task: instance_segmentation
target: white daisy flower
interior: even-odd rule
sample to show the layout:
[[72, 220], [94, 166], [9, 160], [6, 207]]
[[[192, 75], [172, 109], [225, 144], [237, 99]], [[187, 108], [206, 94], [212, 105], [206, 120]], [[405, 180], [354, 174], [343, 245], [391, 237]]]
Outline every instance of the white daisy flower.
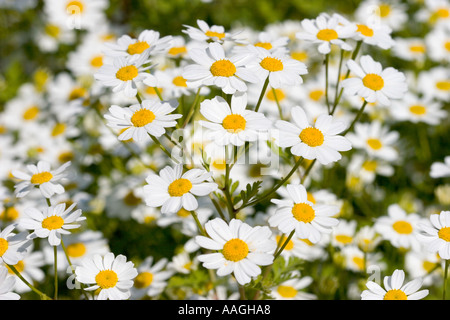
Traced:
[[433, 178], [437, 178], [446, 177], [450, 176], [450, 156], [446, 156], [443, 162], [433, 162], [431, 166], [430, 175]]
[[0, 263], [4, 263], [9, 265], [13, 265], [17, 264], [21, 260], [22, 260], [27, 251], [27, 247], [31, 245], [31, 241], [27, 240], [27, 232], [25, 231], [17, 234], [12, 232], [18, 224], [10, 224], [2, 230], [0, 230]]
[[418, 224], [421, 220], [421, 218], [417, 213], [411, 213], [407, 214], [398, 204], [394, 204], [388, 206], [388, 215], [377, 218], [374, 227], [377, 233], [381, 235], [383, 239], [388, 240], [395, 248], [411, 249], [415, 251], [419, 251], [421, 247], [421, 244], [417, 237], [418, 231]]
[[36, 186], [38, 186], [43, 196], [49, 198], [55, 194], [62, 194], [65, 190], [63, 186], [59, 182], [65, 175], [64, 171], [69, 167], [71, 163], [70, 161], [65, 163], [55, 170], [51, 170], [50, 165], [48, 162], [41, 160], [35, 165], [27, 165], [27, 168], [31, 175], [18, 170], [13, 170], [12, 175], [16, 178], [23, 181], [18, 182], [15, 186], [15, 190], [16, 196], [20, 198], [25, 196]]
[[171, 213], [176, 213], [182, 208], [191, 211], [198, 209], [198, 203], [195, 196], [206, 196], [217, 189], [217, 184], [212, 182], [203, 182], [210, 178], [211, 174], [202, 169], [193, 169], [189, 170], [183, 174], [183, 166], [180, 164], [172, 168], [168, 166], [161, 170], [159, 175], [151, 174], [146, 178], [148, 184], [143, 187], [144, 195], [146, 204], [151, 207], [161, 207], [162, 214]]
[[[44, 257], [43, 251], [35, 251], [33, 252], [27, 252], [23, 259], [13, 266], [21, 275], [22, 277], [30, 283], [39, 283], [44, 280], [46, 275], [42, 268], [44, 267], [46, 263]], [[8, 267], [9, 273], [14, 275], [17, 279], [14, 289], [15, 292], [21, 293], [30, 292], [31, 288], [18, 278], [12, 270]], [[32, 251], [32, 249], [29, 250]]]
[[134, 104], [127, 108], [122, 108], [116, 105], [112, 105], [109, 109], [110, 114], [104, 116], [108, 121], [107, 125], [116, 128], [122, 129], [122, 131], [118, 138], [120, 140], [127, 140], [132, 139], [135, 141], [144, 141], [149, 139], [148, 134], [157, 137], [159, 137], [166, 132], [165, 128], [174, 127], [178, 124], [175, 120], [181, 118], [182, 114], [171, 114], [178, 106], [176, 100], [166, 102], [162, 102], [158, 100], [143, 100], [141, 104]]
[[280, 51], [278, 52], [283, 52], [287, 53], [287, 46], [289, 42], [289, 38], [277, 35], [265, 31], [259, 32], [253, 36], [251, 40], [245, 41], [244, 46], [237, 46], [233, 47], [234, 52], [239, 53], [246, 51], [249, 49], [248, 45], [257, 47], [261, 47], [271, 52]]
[[340, 160], [342, 156], [338, 151], [347, 151], [351, 149], [351, 143], [345, 137], [336, 135], [343, 131], [346, 127], [345, 123], [339, 121], [335, 121], [331, 115], [325, 114], [321, 114], [317, 119], [314, 125], [310, 125], [305, 111], [299, 106], [292, 108], [292, 119], [295, 123], [291, 123], [283, 120], [279, 120], [275, 123], [275, 127], [280, 131], [275, 141], [277, 145], [283, 148], [290, 147], [291, 153], [309, 160], [317, 159], [320, 163], [325, 165]]
[[450, 63], [450, 24], [445, 27], [435, 28], [425, 36], [425, 41], [428, 49], [427, 51], [430, 59], [436, 62], [445, 62]]
[[260, 80], [245, 66], [253, 58], [253, 54], [245, 53], [226, 57], [224, 47], [218, 43], [210, 43], [207, 48], [194, 48], [189, 51], [189, 57], [196, 63], [185, 66], [182, 76], [187, 82], [187, 84], [200, 82], [202, 85], [210, 86], [214, 85], [222, 89], [225, 94], [234, 94], [236, 91], [243, 92], [247, 91], [247, 86], [245, 82], [256, 83]]
[[286, 189], [289, 195], [287, 199], [280, 200], [276, 198], [270, 201], [278, 206], [274, 215], [270, 217], [268, 221], [271, 227], [276, 227], [282, 232], [287, 234], [295, 230], [295, 236], [303, 239], [307, 239], [313, 243], [318, 243], [322, 237], [322, 234], [328, 234], [332, 232], [332, 228], [338, 224], [339, 220], [332, 217], [339, 212], [339, 207], [322, 204], [313, 204], [308, 198], [306, 190], [303, 185], [297, 185], [289, 184]]
[[417, 61], [422, 63], [426, 58], [428, 54], [428, 50], [425, 42], [423, 38], [401, 38], [399, 37], [395, 39], [395, 43], [392, 48], [392, 51], [395, 56], [408, 61]]
[[375, 158], [371, 158], [358, 154], [353, 154], [348, 167], [348, 172], [352, 175], [361, 179], [365, 184], [369, 184], [373, 183], [377, 175], [385, 176], [388, 177], [394, 175], [394, 168], [386, 161], [382, 159]]
[[51, 246], [58, 246], [61, 242], [61, 236], [64, 235], [70, 234], [70, 230], [80, 227], [80, 224], [76, 223], [86, 219], [86, 217], [81, 217], [82, 211], [79, 209], [72, 212], [72, 209], [76, 206], [76, 202], [67, 208], [65, 202], [57, 205], [45, 208], [43, 212], [35, 208], [27, 208], [24, 213], [24, 217], [20, 219], [19, 226], [25, 229], [34, 231], [28, 236], [31, 239], [38, 237], [39, 238], [48, 238], [48, 241]]
[[365, 252], [370, 252], [374, 250], [381, 241], [381, 237], [377, 233], [373, 227], [374, 226], [368, 226], [368, 225], [361, 227], [357, 232], [354, 241], [360, 250], [361, 250]]
[[152, 30], [143, 30], [139, 35], [137, 39], [133, 38], [128, 35], [124, 35], [119, 38], [116, 43], [105, 43], [106, 48], [104, 52], [107, 56], [116, 57], [125, 57], [144, 54], [148, 52], [148, 54], [153, 55], [159, 54], [169, 49], [172, 43], [172, 36], [167, 36], [160, 38], [160, 33], [156, 31]]
[[247, 94], [238, 94], [233, 95], [231, 99], [231, 105], [228, 105], [224, 98], [217, 96], [211, 100], [204, 100], [201, 104], [200, 109], [200, 113], [205, 117], [207, 121], [200, 120], [198, 124], [210, 130], [206, 134], [206, 138], [210, 139], [219, 145], [226, 145], [231, 144], [237, 146], [241, 146], [247, 141], [256, 141], [259, 137], [258, 133], [266, 131], [270, 128], [270, 122], [263, 114], [246, 109], [247, 105]]
[[357, 28], [354, 37], [355, 40], [361, 41], [367, 44], [377, 46], [383, 49], [390, 49], [394, 44], [396, 42], [392, 39], [391, 34], [392, 30], [387, 25], [374, 21], [369, 21], [365, 23], [356, 23]]
[[308, 276], [300, 278], [295, 278], [287, 280], [281, 283], [275, 287], [271, 290], [271, 294], [275, 299], [280, 300], [313, 300], [318, 299], [316, 295], [302, 291], [302, 289], [306, 288], [313, 282], [313, 278]]
[[276, 51], [272, 52], [262, 47], [254, 47], [250, 46], [248, 51], [252, 52], [257, 56], [252, 61], [248, 63], [248, 69], [260, 79], [260, 81], [268, 80], [271, 87], [277, 89], [284, 86], [294, 86], [302, 84], [303, 80], [301, 76], [308, 73], [306, 65], [298, 60], [292, 58], [283, 51]]
[[348, 221], [343, 219], [339, 219], [339, 223], [333, 230], [331, 240], [331, 244], [337, 247], [342, 248], [349, 245], [353, 244], [356, 231], [357, 223], [355, 220]]
[[209, 25], [205, 21], [198, 19], [197, 22], [198, 28], [192, 27], [193, 26], [183, 25], [187, 28], [181, 31], [186, 34], [193, 40], [204, 42], [212, 41], [222, 43], [227, 40], [231, 41], [235, 41], [237, 34], [231, 34], [228, 32], [226, 32], [224, 27], [219, 25]]
[[173, 271], [163, 270], [167, 266], [168, 260], [164, 258], [154, 263], [154, 258], [150, 256], [145, 259], [137, 268], [138, 274], [134, 280], [134, 284], [131, 290], [131, 299], [140, 299], [145, 296], [155, 297], [162, 293], [167, 285], [167, 280], [173, 275]]
[[2, 265], [0, 265], [0, 300], [20, 300], [20, 295], [14, 292], [13, 293], [16, 282], [16, 278], [8, 274], [8, 271], [6, 267]]
[[407, 5], [402, 3], [398, 0], [391, 1], [379, 0], [367, 0], [360, 3], [355, 12], [355, 17], [360, 21], [368, 21], [372, 23], [375, 22], [389, 26], [392, 30], [396, 31], [402, 28], [405, 22], [408, 20]]
[[404, 284], [405, 278], [405, 272], [402, 270], [396, 269], [391, 276], [384, 277], [384, 288], [372, 281], [367, 282], [366, 285], [368, 289], [363, 291], [361, 294], [361, 300], [419, 300], [424, 298], [429, 294], [429, 290], [419, 290], [422, 285], [422, 279], [418, 278], [410, 281]]
[[95, 79], [101, 82], [104, 86], [111, 87], [114, 93], [123, 92], [124, 96], [128, 98], [134, 98], [138, 92], [137, 89], [137, 84], [142, 82], [150, 87], [154, 87], [157, 85], [157, 81], [156, 77], [148, 72], [146, 71], [152, 67], [150, 66], [144, 67], [144, 64], [148, 63], [148, 56], [149, 52], [147, 52], [137, 56], [131, 56], [127, 58], [123, 57], [117, 57], [113, 59], [112, 63], [102, 65], [98, 72], [94, 74]]
[[377, 101], [383, 105], [390, 106], [390, 99], [401, 99], [407, 90], [406, 78], [404, 74], [391, 67], [383, 69], [381, 63], [374, 61], [372, 57], [368, 55], [365, 55], [360, 58], [360, 65], [353, 60], [352, 59], [348, 60], [347, 65], [351, 72], [357, 76], [351, 77], [342, 81], [342, 85], [346, 93], [350, 95], [358, 95], [364, 98], [367, 102], [372, 103]]
[[442, 66], [437, 66], [433, 68], [422, 72], [418, 75], [417, 84], [417, 88], [424, 96], [444, 101], [448, 101], [450, 98], [450, 69]]
[[447, 118], [448, 114], [445, 110], [442, 109], [442, 104], [433, 100], [429, 97], [419, 97], [416, 95], [408, 92], [401, 101], [396, 101], [392, 103], [392, 106], [389, 110], [392, 116], [396, 119], [402, 121], [409, 121], [413, 123], [418, 123], [422, 122], [431, 125], [437, 125]]
[[198, 260], [203, 263], [203, 266], [208, 269], [217, 269], [217, 276], [225, 276], [233, 273], [238, 283], [244, 285], [250, 282], [254, 278], [258, 276], [261, 272], [260, 266], [270, 265], [273, 261], [273, 253], [276, 248], [276, 243], [271, 239], [272, 233], [268, 227], [257, 226], [253, 227], [237, 219], [232, 219], [229, 224], [219, 218], [208, 221], [205, 225], [205, 230], [209, 237], [202, 236], [198, 236], [194, 239], [201, 247], [211, 250], [217, 250], [220, 252], [199, 255]]
[[337, 45], [342, 49], [347, 51], [352, 50], [351, 46], [342, 39], [344, 39], [352, 37], [356, 30], [356, 25], [351, 23], [342, 24], [341, 16], [335, 15], [330, 16], [326, 13], [322, 13], [315, 19], [304, 19], [301, 23], [303, 30], [297, 33], [296, 37], [301, 40], [311, 41], [312, 43], [317, 44], [319, 53], [324, 54], [329, 54], [331, 51], [331, 44]]
[[83, 259], [81, 266], [77, 266], [75, 270], [76, 280], [81, 283], [92, 286], [83, 289], [88, 291], [100, 289], [97, 299], [100, 300], [125, 300], [131, 297], [131, 293], [130, 289], [132, 288], [134, 279], [138, 274], [137, 270], [134, 266], [133, 262], [127, 260], [127, 258], [123, 255], [118, 255], [116, 258], [113, 253], [110, 252], [103, 256], [97, 254], [92, 257]]
[[442, 259], [450, 259], [450, 211], [442, 211], [438, 214], [432, 214], [429, 219], [429, 223], [422, 223], [419, 225], [420, 231], [419, 235], [420, 239], [424, 243], [426, 247], [429, 252], [438, 253]]

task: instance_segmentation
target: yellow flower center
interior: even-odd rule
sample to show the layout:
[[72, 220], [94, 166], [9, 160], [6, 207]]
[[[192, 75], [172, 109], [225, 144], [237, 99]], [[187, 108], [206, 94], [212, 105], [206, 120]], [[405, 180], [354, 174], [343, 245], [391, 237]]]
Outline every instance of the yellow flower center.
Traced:
[[42, 222], [42, 227], [46, 229], [51, 230], [60, 229], [64, 224], [64, 220], [59, 216], [52, 216], [45, 218]]
[[212, 162], [212, 166], [216, 169], [219, 170], [225, 170], [226, 168], [226, 161], [223, 159], [216, 159]]
[[383, 17], [387, 17], [390, 13], [391, 11], [391, 7], [387, 4], [380, 4], [379, 7], [379, 16], [385, 18]]
[[65, 162], [73, 160], [74, 156], [74, 155], [71, 151], [68, 151], [60, 153], [58, 157], [58, 161], [61, 163], [65, 163]]
[[441, 228], [438, 232], [438, 237], [444, 240], [445, 241], [450, 242], [450, 227], [443, 227], [445, 228]]
[[363, 169], [370, 172], [374, 172], [376, 170], [377, 166], [377, 162], [373, 160], [368, 160], [364, 162], [362, 166]]
[[323, 29], [319, 31], [316, 36], [319, 40], [328, 41], [334, 40], [338, 38], [338, 35], [336, 31], [332, 29]]
[[336, 235], [335, 238], [337, 242], [344, 244], [348, 244], [352, 242], [353, 240], [354, 239], [350, 236], [346, 235], [341, 234], [343, 235]]
[[375, 91], [381, 90], [384, 86], [384, 81], [382, 77], [376, 74], [367, 74], [362, 80], [364, 86]]
[[80, 1], [70, 1], [66, 6], [66, 10], [74, 10], [73, 6], [74, 7], [78, 7], [78, 11], [75, 13], [82, 13], [84, 9], [84, 6], [82, 2]]
[[134, 281], [134, 287], [141, 289], [148, 287], [153, 281], [153, 274], [149, 272], [140, 272], [136, 277]]
[[136, 43], [132, 44], [129, 45], [127, 51], [130, 55], [139, 54], [143, 53], [144, 51], [150, 47], [150, 46], [147, 42], [143, 41], [137, 41]]
[[[286, 245], [284, 250], [288, 250], [289, 251], [293, 249], [294, 247], [294, 242], [291, 240], [290, 239], [287, 245]], [[277, 243], [280, 243], [281, 237], [280, 235], [277, 235], [276, 238]], [[285, 240], [283, 237], [283, 242], [284, 244]]]
[[374, 30], [369, 27], [365, 25], [361, 24], [357, 24], [357, 32], [359, 32], [363, 35], [367, 37], [372, 37], [374, 34]]
[[246, 121], [244, 117], [240, 115], [236, 114], [232, 114], [225, 117], [222, 123], [224, 129], [231, 133], [238, 133], [246, 129]]
[[31, 179], [31, 183], [36, 184], [41, 184], [50, 181], [53, 177], [53, 175], [49, 172], [45, 172], [47, 171], [43, 172], [32, 175]]
[[314, 204], [316, 204], [316, 200], [313, 194], [309, 192], [307, 192], [307, 200], [313, 203]]
[[61, 31], [59, 27], [55, 25], [51, 24], [47, 24], [44, 29], [45, 34], [46, 34], [51, 37], [56, 38], [59, 36]]
[[426, 113], [426, 108], [424, 106], [420, 105], [414, 105], [409, 107], [410, 112], [417, 115], [422, 115]]
[[131, 118], [131, 121], [134, 127], [142, 127], [154, 121], [155, 117], [154, 113], [151, 111], [147, 109], [141, 109], [137, 111], [136, 111]]
[[234, 64], [230, 61], [226, 59], [222, 59], [216, 61], [211, 65], [210, 70], [213, 76], [229, 77], [233, 76], [236, 72], [236, 68]]
[[171, 197], [180, 197], [190, 191], [192, 187], [192, 183], [187, 179], [185, 179], [181, 178], [174, 181], [170, 184], [168, 188], [168, 192]]
[[117, 276], [116, 272], [115, 272], [111, 270], [102, 270], [96, 275], [95, 280], [98, 286], [102, 289], [108, 289], [113, 287], [117, 284], [118, 280], [118, 276]]
[[185, 46], [182, 46], [178, 47], [173, 47], [169, 49], [168, 54], [175, 56], [178, 55], [183, 54], [187, 52], [187, 50]]
[[273, 47], [271, 43], [267, 42], [259, 42], [254, 45], [257, 47], [261, 47], [267, 50], [273, 49], [271, 48]]
[[440, 18], [448, 18], [450, 15], [450, 11], [448, 9], [444, 8], [441, 8], [435, 11], [435, 15]]
[[31, 120], [35, 119], [39, 113], [40, 110], [38, 106], [33, 106], [29, 108], [23, 113], [23, 119], [28, 121]]
[[311, 100], [315, 101], [319, 101], [322, 97], [324, 95], [324, 91], [320, 89], [316, 90], [314, 90], [310, 91], [309, 96]]
[[85, 97], [87, 95], [87, 91], [86, 89], [81, 87], [76, 87], [78, 88], [74, 88], [70, 93], [68, 98], [70, 101]]
[[1, 213], [0, 218], [0, 220], [3, 221], [12, 221], [16, 220], [19, 216], [19, 212], [13, 207], [8, 207]]
[[384, 300], [407, 300], [407, 295], [402, 291], [398, 289], [391, 289], [393, 290], [389, 290], [384, 296]]
[[8, 241], [3, 238], [0, 238], [0, 257], [4, 255], [7, 250], [9, 246]]
[[369, 147], [375, 150], [378, 150], [382, 148], [382, 143], [379, 139], [375, 138], [371, 138], [367, 140], [367, 145], [368, 143]]
[[98, 55], [98, 56], [93, 57], [90, 62], [91, 66], [95, 68], [101, 68], [99, 67], [103, 66], [103, 57], [102, 55]]
[[271, 72], [273, 72], [282, 71], [284, 67], [283, 64], [279, 59], [271, 57], [265, 57], [260, 63], [261, 67]]
[[131, 66], [126, 66], [119, 69], [116, 74], [116, 78], [123, 81], [127, 81], [132, 80], [138, 75], [138, 70], [136, 66], [130, 65]]
[[215, 31], [207, 30], [209, 31], [205, 32], [205, 35], [212, 38], [215, 37], [217, 37], [219, 39], [223, 39], [225, 37], [225, 33], [213, 32]]
[[422, 266], [425, 271], [430, 272], [433, 270], [436, 265], [437, 264], [429, 261], [424, 261]]
[[297, 52], [292, 52], [291, 55], [292, 58], [299, 61], [306, 61], [308, 57], [308, 54], [306, 52], [300, 51], [295, 51]]
[[187, 87], [186, 79], [185, 79], [181, 76], [176, 76], [172, 81], [172, 82], [175, 86], [182, 87]]
[[306, 144], [311, 147], [316, 147], [322, 145], [324, 141], [324, 136], [322, 132], [318, 129], [313, 127], [308, 127], [304, 129], [303, 129], [300, 134], [299, 136], [302, 142]]
[[444, 48], [448, 51], [450, 51], [450, 41], [446, 41], [444, 45]]
[[69, 256], [70, 257], [77, 258], [83, 256], [86, 252], [86, 247], [83, 243], [79, 242], [80, 243], [73, 243], [68, 245], [67, 248], [67, 253]]
[[450, 81], [448, 80], [440, 81], [436, 83], [436, 88], [440, 90], [446, 91], [450, 91]]
[[[147, 94], [155, 96], [157, 95], [155, 88], [156, 87], [146, 87], [145, 92]], [[160, 93], [162, 94], [163, 90], [163, 88], [157, 88]]]
[[393, 228], [397, 233], [402, 234], [410, 234], [413, 232], [413, 228], [411, 224], [409, 222], [405, 221], [397, 221], [393, 224]]
[[352, 258], [353, 263], [356, 265], [359, 270], [364, 270], [364, 260], [363, 258], [359, 256], [356, 256]]
[[417, 45], [411, 45], [409, 48], [411, 52], [416, 53], [425, 53], [426, 49], [426, 47], [425, 46], [416, 44]]
[[138, 197], [135, 196], [133, 191], [131, 191], [127, 193], [123, 199], [123, 201], [126, 205], [130, 206], [134, 206], [139, 205], [142, 201], [142, 199]]
[[277, 99], [280, 103], [282, 101], [287, 97], [282, 89], [272, 89], [274, 90], [269, 90], [266, 95], [266, 98], [271, 101], [276, 101]]
[[315, 212], [313, 208], [309, 204], [303, 203], [298, 203], [293, 206], [292, 211], [293, 216], [299, 221], [306, 223], [308, 223], [314, 220], [315, 216]]
[[284, 298], [292, 298], [296, 296], [297, 292], [297, 290], [291, 286], [288, 286], [280, 285], [277, 289], [278, 294]]
[[243, 259], [247, 256], [249, 251], [248, 246], [243, 240], [236, 238], [230, 240], [226, 242], [223, 248], [222, 253], [227, 260], [237, 262]]
[[185, 218], [191, 216], [191, 215], [190, 211], [187, 210], [183, 208], [182, 208], [177, 212], [177, 216], [182, 217], [180, 218]]
[[51, 134], [51, 136], [55, 137], [64, 133], [66, 129], [66, 125], [63, 123], [57, 123], [53, 128]]

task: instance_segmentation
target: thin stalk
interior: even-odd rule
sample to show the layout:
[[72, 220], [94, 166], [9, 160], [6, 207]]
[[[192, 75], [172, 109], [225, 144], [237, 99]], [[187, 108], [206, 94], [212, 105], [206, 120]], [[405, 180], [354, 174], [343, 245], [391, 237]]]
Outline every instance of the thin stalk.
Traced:
[[58, 281], [57, 264], [57, 246], [52, 247], [54, 248], [54, 299], [57, 300], [58, 294]]
[[354, 119], [349, 128], [345, 131], [344, 131], [343, 135], [347, 134], [348, 132], [352, 130], [357, 121], [359, 120], [363, 113], [365, 108], [368, 103], [365, 99], [360, 109]]
[[328, 113], [331, 113], [329, 99], [329, 95], [328, 91], [329, 87], [329, 65], [329, 54], [326, 54], [324, 63], [325, 65], [325, 98], [328, 111]]
[[285, 248], [289, 242], [292, 238], [295, 233], [295, 229], [291, 231], [291, 232], [280, 248], [274, 255], [274, 260], [276, 260]]
[[257, 112], [258, 112], [259, 109], [265, 93], [269, 83], [269, 77], [267, 77], [265, 81], [261, 92], [256, 106], [254, 111]]
[[280, 120], [283, 120], [283, 115], [281, 106], [277, 96], [276, 90], [273, 88], [272, 87], [272, 92], [274, 96], [275, 101], [278, 109]]
[[164, 101], [164, 100], [158, 88], [157, 87], [153, 87], [153, 88], [155, 91], [155, 92], [160, 100], [163, 101]]
[[446, 298], [446, 291], [447, 283], [448, 273], [449, 261], [447, 258], [445, 261], [444, 277], [443, 292], [443, 300], [447, 299]]
[[52, 300], [52, 299], [42, 292], [40, 291], [36, 288], [23, 277], [20, 273], [13, 265], [8, 265], [7, 263], [7, 265], [21, 281], [25, 284], [34, 292], [40, 296], [41, 300]]
[[219, 214], [221, 218], [225, 221], [227, 221], [227, 220], [222, 210], [216, 200], [211, 197], [213, 196], [210, 196], [210, 198], [216, 210]]
[[333, 105], [333, 107], [331, 111], [332, 112], [334, 113], [334, 111], [337, 105], [338, 101], [338, 96], [339, 88], [341, 77], [342, 63], [343, 65], [344, 50], [342, 49], [340, 49], [340, 56], [338, 69], [338, 73], [336, 82], [335, 95]]
[[[154, 136], [149, 134], [149, 135], [154, 142], [154, 143], [158, 145], [161, 150], [171, 159], [172, 159], [172, 156], [168, 150], [157, 140]], [[177, 160], [174, 161], [178, 162]]]
[[200, 89], [199, 87], [195, 96], [193, 103], [185, 120], [182, 126], [182, 128], [186, 127], [190, 120], [193, 116], [195, 112], [198, 102], [200, 95]]
[[207, 234], [200, 222], [197, 215], [195, 211], [190, 211], [190, 212], [196, 223], [197, 227], [199, 231], [203, 236], [207, 237]]

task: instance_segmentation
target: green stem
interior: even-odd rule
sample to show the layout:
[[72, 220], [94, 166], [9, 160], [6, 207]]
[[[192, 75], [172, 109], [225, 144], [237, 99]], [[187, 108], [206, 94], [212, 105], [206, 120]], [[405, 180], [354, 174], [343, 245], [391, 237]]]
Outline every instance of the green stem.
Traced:
[[329, 54], [326, 54], [324, 63], [325, 65], [325, 98], [328, 111], [328, 113], [331, 113], [330, 107], [328, 90], [329, 86], [328, 73], [329, 75]]
[[201, 224], [195, 211], [190, 211], [190, 212], [196, 223], [198, 229], [201, 234], [206, 237], [208, 236], [206, 232]]
[[211, 197], [213, 196], [210, 196], [210, 198], [216, 210], [219, 214], [221, 218], [225, 221], [227, 221], [227, 220], [220, 206], [216, 200]]
[[276, 260], [285, 248], [289, 242], [292, 238], [295, 233], [295, 229], [291, 231], [291, 232], [280, 248], [274, 255], [274, 261]]
[[256, 106], [254, 111], [257, 112], [258, 112], [259, 109], [262, 101], [264, 97], [265, 93], [269, 83], [269, 76], [268, 76], [265, 81], [261, 92]]
[[[169, 151], [152, 135], [150, 133], [149, 135], [155, 144], [157, 144], [162, 151], [171, 159], [172, 159], [172, 157]], [[178, 162], [177, 160], [174, 161]]]
[[157, 87], [153, 87], [153, 88], [155, 91], [155, 92], [160, 100], [160, 101], [164, 101], [164, 100], [158, 88]]
[[185, 120], [182, 126], [182, 128], [186, 127], [190, 120], [193, 116], [197, 108], [198, 102], [200, 95], [200, 89], [199, 87], [195, 96], [193, 103]]
[[283, 115], [281, 106], [277, 96], [276, 90], [273, 88], [272, 87], [272, 92], [274, 96], [275, 101], [278, 109], [280, 120], [283, 120]]
[[55, 292], [54, 293], [54, 299], [57, 300], [58, 294], [58, 280], [57, 263], [57, 246], [52, 247], [54, 248], [54, 288]]
[[344, 54], [344, 50], [342, 49], [340, 49], [340, 56], [338, 69], [338, 73], [336, 83], [335, 94], [332, 111], [330, 112], [334, 113], [334, 111], [338, 103], [338, 96], [339, 88], [341, 77], [341, 72], [343, 61]]
[[357, 121], [359, 120], [363, 113], [365, 108], [368, 103], [365, 99], [362, 105], [354, 119], [350, 126], [342, 135], [344, 135], [345, 136], [348, 132], [352, 130]]
[[136, 95], [136, 97], [137, 99], [140, 104], [142, 104], [142, 99], [139, 94], [138, 92]]
[[280, 181], [268, 192], [260, 198], [256, 199], [253, 201], [249, 202], [246, 204], [241, 206], [240, 209], [250, 206], [255, 205], [255, 204], [267, 199], [281, 187], [285, 182], [289, 180], [289, 179], [294, 173], [303, 161], [303, 157], [300, 157], [297, 161], [294, 166], [288, 174]]
[[21, 281], [25, 284], [34, 292], [39, 295], [42, 300], [53, 300], [45, 294], [40, 291], [27, 281], [13, 265], [8, 265], [7, 263], [7, 265]]
[[51, 202], [49, 198], [45, 198], [47, 203], [48, 207], [51, 207]]
[[448, 273], [449, 261], [447, 258], [445, 261], [444, 279], [443, 290], [443, 300], [447, 299], [446, 298], [446, 291], [447, 283]]

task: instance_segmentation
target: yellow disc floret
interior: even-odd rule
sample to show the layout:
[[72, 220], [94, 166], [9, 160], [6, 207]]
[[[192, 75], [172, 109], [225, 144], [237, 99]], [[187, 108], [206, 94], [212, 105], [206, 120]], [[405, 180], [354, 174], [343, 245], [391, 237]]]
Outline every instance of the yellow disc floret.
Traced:
[[329, 41], [334, 40], [338, 38], [338, 35], [336, 31], [332, 29], [321, 29], [316, 35], [317, 39], [325, 41]]
[[371, 138], [367, 140], [367, 145], [368, 143], [369, 147], [375, 150], [377, 150], [381, 149], [383, 145], [381, 141], [379, 139], [375, 138]]
[[442, 227], [438, 232], [438, 237], [444, 240], [445, 241], [450, 242], [450, 227]]
[[50, 172], [44, 171], [44, 172], [33, 174], [31, 178], [31, 183], [36, 184], [40, 184], [48, 182], [53, 178], [53, 176]]
[[129, 45], [127, 51], [130, 55], [139, 54], [143, 53], [144, 51], [150, 47], [150, 46], [147, 42], [143, 41], [139, 41], [137, 42]]
[[237, 238], [235, 238], [226, 242], [223, 248], [222, 253], [227, 260], [237, 262], [243, 259], [248, 255], [249, 251], [248, 245], [242, 240]]
[[238, 133], [246, 129], [246, 121], [244, 117], [240, 115], [236, 114], [232, 114], [225, 117], [222, 123], [223, 128], [227, 130], [228, 132], [233, 133]]
[[273, 72], [282, 71], [284, 68], [282, 61], [279, 59], [271, 57], [265, 57], [260, 63], [261, 67], [271, 72]]
[[138, 68], [133, 65], [128, 65], [130, 66], [125, 66], [119, 69], [116, 73], [116, 78], [123, 81], [127, 81], [132, 80], [136, 77], [138, 76]]
[[86, 247], [83, 243], [79, 242], [80, 243], [74, 243], [67, 245], [67, 253], [69, 256], [70, 257], [77, 258], [83, 256], [86, 252]]
[[381, 90], [384, 86], [384, 81], [382, 77], [376, 74], [369, 73], [371, 74], [368, 74], [362, 79], [363, 83], [364, 86], [372, 90], [376, 91]]
[[312, 206], [306, 203], [298, 203], [294, 205], [292, 209], [292, 213], [295, 219], [301, 222], [308, 223], [314, 220], [315, 216], [315, 211], [312, 207]]
[[324, 136], [322, 132], [318, 129], [313, 127], [308, 127], [304, 129], [303, 129], [300, 134], [299, 136], [302, 142], [306, 144], [311, 147], [316, 147], [322, 145], [324, 141]]
[[96, 275], [95, 280], [98, 286], [102, 289], [108, 289], [113, 287], [117, 284], [118, 280], [118, 278], [117, 273], [111, 270], [102, 270]]
[[4, 255], [7, 250], [9, 246], [8, 241], [6, 239], [2, 238], [0, 238], [0, 257]]
[[229, 77], [233, 76], [236, 72], [236, 68], [234, 64], [230, 61], [226, 59], [222, 59], [216, 61], [211, 65], [210, 70], [213, 76]]
[[391, 289], [393, 290], [389, 290], [384, 296], [384, 300], [407, 300], [407, 296], [402, 290], [396, 289]]
[[291, 286], [280, 285], [277, 289], [278, 294], [282, 297], [285, 298], [292, 298], [296, 296], [297, 294], [297, 290]]
[[187, 179], [185, 179], [181, 178], [174, 181], [170, 184], [168, 188], [168, 192], [171, 197], [180, 197], [190, 191], [192, 187], [192, 183]]
[[131, 118], [131, 121], [134, 127], [142, 127], [152, 122], [155, 118], [155, 116], [153, 112], [147, 109], [141, 109], [137, 111], [136, 111]]
[[359, 32], [363, 35], [367, 37], [372, 37], [374, 34], [374, 30], [369, 27], [365, 25], [361, 24], [357, 24], [357, 32]]
[[64, 224], [64, 220], [59, 216], [52, 216], [45, 218], [42, 222], [42, 227], [49, 230], [53, 230], [60, 229]]
[[153, 274], [149, 272], [140, 272], [136, 277], [134, 281], [134, 287], [138, 288], [139, 289], [145, 288], [149, 286], [150, 286], [153, 281]]

